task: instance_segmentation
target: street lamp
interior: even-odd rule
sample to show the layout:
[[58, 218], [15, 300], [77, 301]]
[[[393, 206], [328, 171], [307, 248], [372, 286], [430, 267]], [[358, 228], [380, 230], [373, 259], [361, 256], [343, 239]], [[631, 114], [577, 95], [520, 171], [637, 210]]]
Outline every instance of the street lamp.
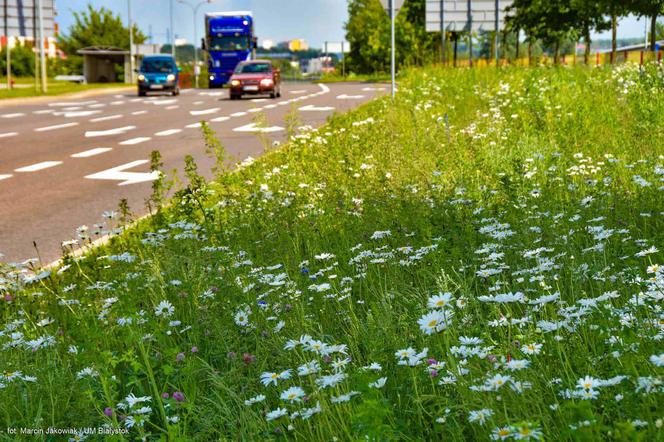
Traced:
[[133, 26], [131, 12], [131, 0], [128, 0], [127, 6], [128, 8], [128, 19], [129, 31], [130, 43], [129, 41], [130, 49], [130, 73], [129, 75], [131, 85], [134, 83], [134, 72], [135, 68], [134, 61], [134, 55], [133, 32]]
[[214, 2], [217, 0], [208, 0], [200, 1], [198, 4], [194, 5], [185, 0], [177, 0], [179, 3], [187, 5], [191, 8], [193, 13], [194, 35], [193, 47], [194, 49], [194, 65], [195, 87], [198, 88], [199, 86], [199, 73], [197, 43], [197, 14], [200, 7], [205, 4], [209, 4]]

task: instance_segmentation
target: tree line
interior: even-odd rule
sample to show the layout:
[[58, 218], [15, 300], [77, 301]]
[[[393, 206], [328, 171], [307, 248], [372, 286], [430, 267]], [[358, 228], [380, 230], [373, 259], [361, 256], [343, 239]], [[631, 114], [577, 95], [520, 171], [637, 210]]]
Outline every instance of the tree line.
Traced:
[[[589, 63], [592, 33], [612, 30], [612, 60], [616, 59], [617, 41], [617, 27], [620, 19], [629, 15], [644, 17], [649, 20], [649, 41], [653, 42], [664, 38], [664, 26], [656, 21], [664, 14], [664, 0], [515, 0], [509, 9], [506, 25], [500, 37], [503, 54], [518, 57], [523, 54], [532, 57], [545, 52], [552, 55], [557, 64], [561, 53], [576, 49], [576, 43], [582, 40], [585, 44], [584, 60]], [[353, 72], [360, 73], [387, 72], [389, 68], [390, 40], [390, 25], [389, 18], [378, 0], [348, 0], [349, 19], [345, 26], [347, 39], [351, 45], [351, 51], [348, 57], [348, 66]], [[406, 0], [396, 20], [397, 63], [401, 66], [417, 66], [439, 61], [442, 54], [442, 34], [425, 32], [425, 0]], [[477, 40], [480, 52], [487, 55], [492, 52], [489, 48], [494, 34], [489, 32], [470, 35]], [[449, 43], [469, 38], [467, 33], [449, 33], [446, 39]], [[445, 47], [446, 54], [450, 52], [450, 47]], [[651, 43], [651, 49], [655, 51], [655, 45]]]

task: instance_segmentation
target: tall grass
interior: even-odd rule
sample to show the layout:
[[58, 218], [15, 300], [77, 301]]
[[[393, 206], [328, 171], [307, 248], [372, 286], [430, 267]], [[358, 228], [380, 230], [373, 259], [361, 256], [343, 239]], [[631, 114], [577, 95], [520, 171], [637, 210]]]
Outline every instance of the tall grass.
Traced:
[[68, 258], [61, 270], [30, 275], [7, 266], [1, 288], [5, 298], [2, 309], [2, 427], [117, 427], [130, 432], [115, 439], [232, 440], [479, 440], [500, 439], [585, 440], [659, 440], [662, 433], [662, 292], [664, 281], [661, 260], [664, 175], [664, 73], [656, 64], [644, 70], [629, 64], [615, 69], [515, 68], [476, 70], [426, 69], [409, 72], [395, 101], [380, 99], [332, 121], [320, 130], [304, 130], [286, 145], [257, 160], [246, 159], [233, 173], [221, 172], [213, 184], [202, 184], [189, 159], [190, 184], [179, 192], [170, 207], [82, 259]]

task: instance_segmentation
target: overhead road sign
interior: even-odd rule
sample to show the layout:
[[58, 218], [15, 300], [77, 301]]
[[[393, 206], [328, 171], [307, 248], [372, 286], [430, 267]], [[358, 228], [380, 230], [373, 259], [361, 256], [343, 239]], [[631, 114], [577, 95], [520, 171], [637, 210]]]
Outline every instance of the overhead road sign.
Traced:
[[[394, 0], [394, 8], [397, 13], [399, 12], [399, 11], [402, 7], [405, 1], [406, 0]], [[381, 4], [388, 14], [390, 14], [390, 0], [380, 0]]]
[[449, 32], [474, 31], [495, 31], [497, 26], [499, 30], [504, 27], [507, 10], [512, 4], [514, 0], [426, 0], [426, 31], [431, 32], [439, 32], [443, 29]]
[[[39, 35], [39, 12], [38, 8], [39, 4], [39, 0], [0, 0], [0, 9], [2, 33], [11, 37], [35, 37]], [[43, 17], [43, 22], [44, 38], [54, 37], [56, 33], [55, 20], [55, 8], [54, 4], [55, 0], [41, 0], [41, 5]]]

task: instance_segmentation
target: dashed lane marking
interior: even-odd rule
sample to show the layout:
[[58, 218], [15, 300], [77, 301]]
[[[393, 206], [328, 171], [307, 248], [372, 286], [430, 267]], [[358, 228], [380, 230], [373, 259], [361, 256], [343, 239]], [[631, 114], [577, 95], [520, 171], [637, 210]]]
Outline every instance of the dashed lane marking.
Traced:
[[132, 115], [141, 115], [146, 114], [149, 112], [146, 110], [143, 110], [139, 111], [135, 111], [130, 114]]
[[101, 111], [99, 110], [90, 110], [86, 111], [76, 111], [58, 112], [54, 112], [53, 115], [58, 116], [63, 116], [66, 118], [68, 118], [85, 117], [101, 113]]
[[88, 150], [71, 155], [72, 158], [86, 158], [98, 155], [112, 150], [112, 148], [95, 148]]
[[364, 95], [351, 95], [343, 94], [336, 97], [336, 98], [340, 100], [356, 100], [361, 99], [365, 97]]
[[199, 122], [191, 124], [184, 126], [187, 128], [199, 128], [201, 127], [201, 123]]
[[8, 174], [0, 174], [0, 181], [7, 179], [12, 177], [14, 175]]
[[81, 106], [90, 105], [98, 103], [98, 101], [96, 100], [90, 100], [92, 101], [76, 102], [61, 102], [49, 103], [50, 108], [51, 107], [62, 107]]
[[282, 131], [285, 129], [279, 126], [265, 127], [260, 127], [253, 123], [250, 124], [233, 129], [234, 132], [239, 132], [262, 133], [270, 133]]
[[237, 112], [230, 115], [232, 117], [241, 117], [247, 115], [247, 112]]
[[168, 136], [179, 133], [183, 130], [181, 129], [168, 129], [170, 130], [166, 130], [153, 134], [156, 136]]
[[115, 114], [117, 115], [113, 115], [102, 117], [91, 119], [88, 121], [93, 123], [107, 121], [121, 118], [124, 116], [121, 114]]
[[263, 108], [253, 108], [247, 111], [249, 113], [255, 113], [259, 112], [263, 110]]
[[56, 130], [71, 127], [76, 126], [80, 123], [76, 122], [71, 122], [73, 123], [68, 123], [50, 126], [33, 129], [37, 132], [42, 132]]
[[4, 114], [0, 116], [1, 117], [7, 119], [9, 119], [21, 117], [25, 116], [25, 113], [12, 113], [10, 114]]
[[219, 117], [209, 120], [212, 122], [224, 122], [230, 120], [230, 117], [224, 116], [220, 117]]
[[217, 107], [218, 108], [213, 108], [201, 110], [193, 111], [193, 110], [189, 112], [192, 116], [203, 115], [205, 115], [215, 113], [219, 111], [221, 109]]
[[127, 126], [108, 130], [96, 131], [85, 131], [85, 137], [94, 137], [109, 136], [123, 134], [128, 131], [136, 129], [136, 126]]
[[142, 143], [151, 140], [151, 137], [136, 137], [138, 138], [134, 138], [123, 141], [118, 144], [122, 145], [134, 145]]
[[179, 105], [170, 105], [172, 106], [168, 106], [164, 109], [168, 110], [171, 110], [176, 109], [180, 107]]
[[299, 108], [299, 111], [310, 112], [323, 112], [335, 110], [335, 107], [328, 106], [318, 107], [317, 107], [313, 105], [308, 105]]
[[0, 133], [0, 138], [7, 138], [15, 136], [19, 135], [18, 134], [17, 132], [10, 132], [6, 133]]
[[21, 168], [15, 169], [15, 172], [33, 172], [57, 166], [64, 163], [61, 161], [46, 161], [27, 166]]

